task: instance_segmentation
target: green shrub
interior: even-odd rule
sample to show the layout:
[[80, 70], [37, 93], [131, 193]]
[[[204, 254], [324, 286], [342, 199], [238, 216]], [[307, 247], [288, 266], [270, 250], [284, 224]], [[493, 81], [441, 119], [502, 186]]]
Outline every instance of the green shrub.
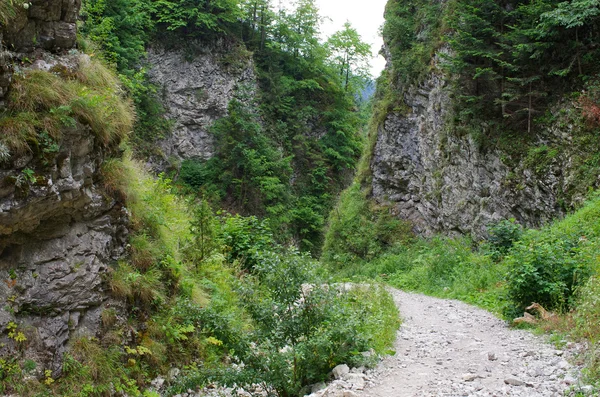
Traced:
[[346, 285], [325, 284], [319, 275], [319, 266], [307, 256], [291, 251], [286, 253], [267, 252], [262, 254], [254, 269], [256, 274], [241, 287], [241, 300], [256, 326], [250, 339], [256, 342], [246, 352], [240, 352], [247, 376], [255, 383], [263, 382], [271, 386], [282, 396], [299, 396], [303, 387], [326, 379], [330, 369], [341, 363], [357, 365], [365, 364], [366, 358], [360, 353], [374, 347], [381, 353], [393, 342], [398, 323], [397, 310], [391, 297], [383, 288], [363, 286], [348, 289]]
[[260, 220], [254, 216], [247, 217], [226, 215], [223, 219], [223, 222], [220, 233], [220, 238], [224, 244], [228, 260], [230, 262], [238, 261], [243, 269], [252, 270], [259, 262], [261, 253], [272, 248], [274, 244], [273, 235], [266, 220]]
[[509, 298], [515, 308], [516, 312], [520, 312], [526, 306], [535, 301], [548, 309], [566, 310], [572, 307], [574, 293], [579, 286], [586, 282], [590, 275], [598, 271], [597, 257], [600, 253], [600, 228], [598, 221], [600, 214], [600, 199], [596, 196], [581, 209], [563, 220], [541, 230], [527, 232], [520, 241], [516, 243], [504, 261], [508, 269], [507, 281]]
[[390, 213], [388, 208], [375, 206], [365, 197], [365, 192], [361, 191], [359, 183], [355, 182], [343, 192], [335, 209], [331, 212], [323, 249], [322, 259], [325, 263], [340, 268], [356, 260], [366, 260], [374, 258], [385, 250], [397, 243], [406, 243], [414, 237], [409, 224], [394, 217]]
[[520, 239], [523, 234], [523, 230], [522, 226], [516, 223], [515, 219], [511, 219], [509, 220], [503, 220], [488, 227], [488, 232], [489, 234], [488, 241], [491, 248], [494, 252], [494, 256], [497, 260], [503, 255], [512, 247], [514, 243]]

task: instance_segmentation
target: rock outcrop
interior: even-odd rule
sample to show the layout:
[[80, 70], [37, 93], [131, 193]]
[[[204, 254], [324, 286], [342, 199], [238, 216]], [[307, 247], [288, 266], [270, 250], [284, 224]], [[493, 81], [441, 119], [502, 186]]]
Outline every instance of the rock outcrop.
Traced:
[[17, 1], [13, 2], [14, 10], [14, 16], [9, 23], [4, 25], [0, 22], [0, 110], [4, 105], [4, 99], [7, 93], [12, 77], [13, 69], [12, 62], [16, 55], [33, 52], [37, 50], [57, 52], [70, 49], [75, 46], [77, 29], [76, 23], [81, 5], [81, 0], [32, 0], [30, 1]]
[[3, 44], [8, 50], [16, 52], [30, 52], [37, 48], [52, 51], [71, 49], [76, 44], [76, 22], [81, 5], [81, 0], [31, 0], [27, 2], [15, 2], [15, 16], [6, 26], [0, 26], [0, 32], [3, 37]]
[[[470, 134], [460, 135], [452, 131], [450, 121], [453, 106], [445, 76], [433, 73], [423, 84], [405, 91], [404, 102], [409, 110], [403, 113], [391, 112], [379, 128], [371, 164], [373, 198], [380, 203], [389, 204], [397, 216], [411, 222], [417, 234], [428, 235], [439, 232], [454, 235], [472, 235], [477, 238], [486, 235], [486, 226], [502, 219], [514, 218], [521, 224], [532, 227], [544, 224], [564, 213], [564, 207], [573, 203], [561, 203], [561, 193], [569, 190], [573, 175], [568, 153], [555, 157], [541, 170], [536, 170], [523, 159], [515, 159], [497, 149], [483, 148]], [[552, 140], [569, 147], [570, 127], [544, 132], [544, 137], [538, 137], [540, 144]], [[572, 197], [574, 202], [582, 197]]]
[[0, 309], [0, 330], [6, 330], [11, 322], [27, 339], [21, 342], [3, 332], [0, 336], [0, 356], [15, 356], [17, 351], [23, 351], [26, 357], [58, 372], [68, 341], [79, 335], [95, 335], [100, 327], [100, 316], [107, 299], [105, 279], [109, 264], [123, 252], [125, 244], [127, 217], [125, 209], [106, 194], [101, 181], [100, 166], [104, 158], [93, 134], [88, 128], [79, 125], [65, 131], [60, 148], [50, 161], [37, 159], [32, 154], [12, 159], [11, 164], [1, 164], [0, 172], [0, 301], [5, 302]]
[[214, 150], [213, 139], [209, 132], [210, 126], [218, 119], [226, 116], [229, 103], [237, 93], [253, 98], [256, 88], [256, 79], [252, 59], [249, 53], [244, 57], [245, 50], [226, 43], [218, 43], [211, 46], [199, 46], [193, 57], [182, 50], [165, 49], [161, 46], [148, 49], [149, 76], [151, 81], [158, 86], [160, 95], [167, 112], [167, 118], [173, 122], [172, 133], [158, 143], [159, 154], [151, 159], [152, 167], [162, 172], [171, 163], [177, 163], [185, 159], [207, 159], [213, 156]]
[[[106, 156], [106, 149], [97, 139], [89, 127], [78, 123], [64, 126], [61, 138], [44, 146], [42, 135], [37, 142], [30, 142], [33, 150], [24, 154], [14, 153], [8, 159], [5, 153], [0, 159], [0, 302], [0, 357], [20, 357], [36, 361], [40, 378], [44, 369], [52, 369], [54, 376], [60, 372], [63, 354], [78, 336], [96, 336], [101, 326], [101, 314], [108, 304], [106, 277], [110, 264], [123, 253], [126, 242], [128, 217], [125, 208], [108, 195], [103, 185], [100, 167]], [[74, 47], [76, 38], [76, 20], [81, 4], [80, 0], [33, 0], [23, 5], [17, 2], [15, 19], [0, 28], [0, 38], [6, 51], [0, 53], [0, 105], [10, 86], [14, 62], [25, 57], [34, 62], [30, 67], [45, 70], [55, 64], [70, 65], [77, 56], [64, 55], [62, 51]]]

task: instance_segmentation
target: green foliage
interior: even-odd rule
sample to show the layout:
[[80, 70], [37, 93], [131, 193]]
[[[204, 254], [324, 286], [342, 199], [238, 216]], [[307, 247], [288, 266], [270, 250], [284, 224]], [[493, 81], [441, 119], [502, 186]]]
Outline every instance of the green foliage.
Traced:
[[11, 19], [15, 17], [17, 12], [17, 7], [22, 7], [24, 2], [23, 0], [0, 0], [0, 25], [7, 25], [11, 20]]
[[210, 206], [206, 200], [201, 200], [194, 205], [194, 218], [191, 223], [192, 243], [190, 246], [191, 251], [187, 255], [194, 259], [192, 260], [197, 264], [201, 263], [211, 255], [215, 251], [219, 248], [220, 241], [217, 237], [217, 219]]
[[340, 76], [343, 80], [344, 88], [349, 89], [351, 83], [357, 84], [358, 88], [363, 88], [362, 83], [364, 83], [363, 79], [369, 75], [369, 59], [371, 56], [371, 48], [369, 44], [362, 42], [361, 38], [357, 31], [353, 28], [349, 22], [346, 22], [343, 29], [335, 33], [327, 40], [326, 47], [330, 53], [330, 57], [339, 70]]
[[550, 148], [545, 145], [535, 147], [531, 147], [524, 161], [524, 166], [533, 170], [536, 174], [540, 175], [544, 174], [555, 159], [558, 155], [559, 151], [557, 148]]
[[513, 129], [532, 132], [534, 120], [548, 104], [581, 82], [578, 78], [596, 73], [597, 65], [593, 60], [597, 50], [592, 42], [597, 40], [597, 30], [600, 19], [596, 0], [569, 2], [550, 0], [529, 3], [509, 2], [505, 5], [485, 0], [460, 0], [448, 18], [452, 30], [449, 41], [456, 55], [451, 61], [451, 71], [459, 74], [460, 86], [458, 90], [463, 100], [460, 106], [465, 106], [472, 112], [469, 117], [478, 120], [492, 119], [503, 123]]
[[85, 0], [82, 5], [81, 16], [85, 22], [80, 29], [85, 38], [80, 46], [95, 56], [101, 57], [116, 68], [120, 79], [123, 86], [131, 96], [136, 108], [136, 120], [131, 140], [136, 151], [141, 154], [146, 155], [154, 150], [152, 146], [156, 140], [162, 138], [170, 129], [171, 125], [164, 117], [165, 110], [158, 97], [155, 87], [148, 81], [146, 68], [142, 67], [145, 56], [145, 46], [152, 36], [157, 22], [152, 17], [154, 8], [153, 2], [146, 0], [120, 0], [116, 1], [96, 0]]
[[569, 330], [579, 337], [585, 338], [589, 344], [587, 351], [584, 355], [585, 363], [584, 373], [589, 383], [598, 385], [600, 378], [600, 361], [598, 357], [598, 351], [600, 348], [600, 285], [597, 274], [589, 280], [578, 292], [576, 310], [573, 316], [575, 327]]
[[578, 287], [587, 281], [590, 275], [597, 272], [597, 258], [599, 251], [599, 230], [596, 222], [600, 214], [600, 202], [596, 196], [579, 211], [563, 220], [539, 231], [528, 231], [504, 259], [509, 271], [507, 275], [508, 289], [508, 296], [517, 311], [532, 303], [536, 302], [549, 309], [569, 310], [573, 304], [573, 295]]
[[388, 208], [373, 205], [367, 199], [359, 184], [355, 182], [343, 193], [337, 206], [331, 213], [323, 250], [322, 260], [327, 264], [337, 267], [342, 267], [356, 260], [366, 260], [373, 259], [390, 247], [410, 241], [413, 236], [410, 225], [393, 217]]
[[281, 253], [270, 252], [263, 255], [259, 264], [255, 268], [256, 280], [252, 284], [250, 279], [241, 292], [244, 304], [256, 325], [252, 337], [257, 343], [241, 355], [252, 383], [263, 381], [272, 387], [282, 396], [298, 396], [303, 387], [326, 379], [328, 372], [335, 366], [343, 362], [356, 365], [362, 364], [365, 358], [359, 353], [370, 348], [387, 348], [398, 325], [397, 313], [392, 298], [381, 288], [357, 287], [356, 291], [346, 291], [345, 286], [324, 285], [318, 276], [318, 266], [306, 256], [295, 252]]
[[184, 34], [196, 36], [213, 33], [223, 33], [228, 31], [230, 26], [236, 23], [242, 16], [239, 0], [217, 0], [208, 2], [204, 2], [196, 0], [157, 0], [153, 5], [156, 22], [161, 26], [168, 31], [180, 31]]
[[115, 64], [120, 73], [130, 76], [134, 74], [140, 60], [145, 54], [145, 44], [154, 26], [154, 22], [151, 18], [152, 2], [145, 0], [84, 0], [82, 4], [81, 17], [85, 22], [82, 26], [81, 33], [101, 48], [103, 57], [111, 64]]
[[515, 218], [507, 220], [503, 220], [488, 227], [488, 234], [489, 232], [488, 241], [490, 246], [495, 253], [499, 254], [494, 256], [498, 259], [502, 255], [506, 254], [516, 241], [520, 240], [523, 234], [523, 229], [521, 225], [517, 223]]
[[385, 20], [382, 31], [386, 43], [391, 53], [393, 69], [391, 80], [394, 85], [398, 85], [403, 90], [407, 84], [418, 83], [430, 70], [430, 62], [432, 56], [439, 46], [441, 33], [444, 28], [442, 24], [444, 20], [443, 13], [448, 3], [426, 0], [420, 0], [416, 2], [406, 2], [398, 0], [392, 0], [387, 3], [384, 16]]
[[273, 235], [266, 221], [260, 220], [255, 216], [243, 217], [237, 215], [235, 216], [226, 216], [223, 220], [223, 224], [220, 231], [220, 237], [225, 247], [227, 253], [227, 257], [230, 262], [238, 261], [243, 269], [252, 270], [259, 264], [261, 253], [270, 249], [274, 243]]

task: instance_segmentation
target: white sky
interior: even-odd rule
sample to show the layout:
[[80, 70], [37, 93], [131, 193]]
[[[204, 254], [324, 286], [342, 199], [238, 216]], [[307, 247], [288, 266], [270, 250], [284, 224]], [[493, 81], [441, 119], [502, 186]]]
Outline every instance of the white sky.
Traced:
[[385, 5], [388, 0], [316, 0], [321, 16], [330, 18], [332, 20], [325, 20], [322, 26], [323, 34], [327, 37], [341, 29], [346, 21], [349, 21], [361, 36], [364, 42], [371, 44], [374, 58], [371, 61], [371, 72], [375, 78], [379, 76], [385, 65], [385, 60], [378, 53], [383, 43], [382, 39], [379, 35], [379, 29], [383, 22], [383, 16]]

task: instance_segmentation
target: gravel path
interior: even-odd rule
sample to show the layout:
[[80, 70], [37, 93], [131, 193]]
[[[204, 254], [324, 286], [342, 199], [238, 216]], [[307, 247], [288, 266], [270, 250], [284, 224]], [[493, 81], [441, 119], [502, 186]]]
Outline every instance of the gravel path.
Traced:
[[474, 396], [541, 396], [545, 397], [575, 394], [572, 390], [591, 392], [591, 388], [578, 382], [579, 370], [567, 361], [582, 346], [571, 343], [563, 350], [558, 350], [541, 337], [536, 336], [527, 331], [511, 329], [502, 321], [485, 311], [458, 301], [444, 300], [421, 295], [391, 290], [399, 307], [403, 321], [395, 346], [396, 354], [385, 359], [376, 369], [365, 372], [341, 366], [333, 371], [336, 379], [324, 389], [314, 390], [313, 397], [345, 397]]

